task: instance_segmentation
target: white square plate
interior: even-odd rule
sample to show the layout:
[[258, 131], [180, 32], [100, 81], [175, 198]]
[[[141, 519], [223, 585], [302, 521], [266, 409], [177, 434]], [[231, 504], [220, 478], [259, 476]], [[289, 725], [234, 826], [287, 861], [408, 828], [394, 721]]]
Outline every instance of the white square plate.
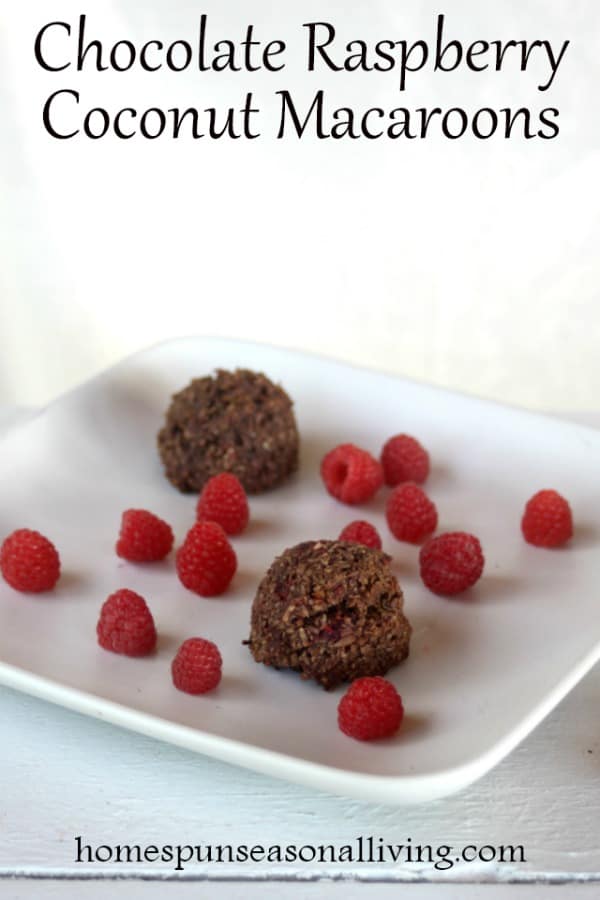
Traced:
[[[383, 802], [418, 802], [454, 792], [488, 771], [536, 725], [600, 657], [599, 572], [600, 432], [389, 376], [293, 352], [234, 341], [198, 338], [168, 342], [138, 354], [68, 394], [0, 442], [0, 538], [19, 527], [36, 528], [56, 542], [64, 572], [54, 593], [23, 596], [0, 582], [0, 680], [8, 685], [105, 720], [250, 768], [330, 791]], [[410, 659], [389, 674], [403, 697], [407, 716], [396, 738], [366, 745], [348, 738], [337, 729], [336, 708], [343, 689], [329, 693], [295, 675], [255, 664], [242, 641], [248, 637], [250, 608], [258, 581], [277, 553], [302, 539], [336, 537], [347, 521], [365, 516], [378, 526], [406, 596], [406, 612], [414, 627]], [[133, 565], [118, 559], [113, 549], [124, 508], [148, 507], [172, 523], [179, 543], [194, 520], [195, 496], [179, 494], [163, 477], [155, 440], [171, 395], [195, 376], [236, 365], [260, 370], [282, 384], [294, 400], [302, 440], [301, 469], [285, 486], [251, 500], [252, 521], [246, 533], [233, 540], [240, 567], [228, 594], [205, 600], [185, 590], [176, 578], [172, 556], [161, 564]], [[429, 593], [418, 579], [418, 548], [391, 539], [382, 516], [386, 490], [365, 507], [344, 507], [326, 494], [318, 475], [320, 457], [335, 444], [352, 441], [378, 454], [385, 439], [398, 431], [413, 433], [429, 448], [434, 467], [426, 488], [439, 507], [439, 530], [469, 529], [480, 537], [486, 557], [485, 577], [461, 599], [445, 600]], [[130, 587], [146, 596], [160, 635], [157, 653], [148, 659], [129, 659], [105, 652], [96, 645], [95, 627], [102, 600], [117, 587]], [[530, 547], [521, 538], [519, 523], [525, 499], [542, 487], [554, 487], [570, 499], [577, 525], [572, 544], [554, 552]], [[175, 691], [170, 678], [170, 662], [181, 641], [196, 634], [217, 642], [224, 658], [224, 677], [216, 693], [196, 698]]]

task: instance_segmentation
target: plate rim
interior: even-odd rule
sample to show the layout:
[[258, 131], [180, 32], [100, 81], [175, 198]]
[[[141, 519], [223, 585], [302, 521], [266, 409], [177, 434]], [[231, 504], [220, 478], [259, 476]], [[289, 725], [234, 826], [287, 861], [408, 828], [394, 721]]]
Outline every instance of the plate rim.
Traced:
[[144, 712], [36, 674], [0, 660], [0, 684], [50, 703], [121, 728], [269, 776], [282, 779], [330, 793], [390, 805], [417, 804], [449, 796], [477, 781], [499, 763], [529, 735], [600, 659], [600, 640], [529, 713], [487, 751], [460, 764], [422, 775], [380, 775], [319, 763], [177, 723], [159, 716]]
[[439, 384], [423, 379], [371, 365], [329, 356], [323, 352], [303, 349], [281, 344], [214, 334], [189, 334], [168, 337], [139, 348], [100, 369], [58, 394], [40, 407], [21, 407], [32, 414], [8, 429], [7, 434], [0, 434], [0, 442], [19, 427], [25, 427], [31, 421], [50, 410], [73, 394], [109, 376], [113, 372], [130, 362], [172, 344], [194, 343], [198, 342], [211, 344], [218, 343], [279, 353], [286, 353], [332, 366], [351, 369], [356, 372], [383, 377], [392, 381], [400, 381], [439, 394], [444, 394], [477, 405], [487, 407], [492, 406], [531, 419], [536, 419], [550, 426], [564, 427], [598, 436], [598, 428], [573, 421], [543, 410], [528, 408], [494, 398]]

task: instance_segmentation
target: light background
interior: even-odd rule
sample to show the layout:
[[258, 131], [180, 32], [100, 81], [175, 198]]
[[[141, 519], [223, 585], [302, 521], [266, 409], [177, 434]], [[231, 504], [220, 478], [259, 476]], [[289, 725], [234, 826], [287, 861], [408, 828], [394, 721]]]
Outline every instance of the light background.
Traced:
[[[600, 7], [595, 0], [448, 0], [442, 5], [412, 0], [290, 2], [274, 11], [271, 1], [100, 0], [86, 7], [69, 0], [26, 0], [17, 6], [0, 0], [0, 247], [0, 402], [41, 404], [128, 353], [162, 339], [191, 333], [243, 337], [314, 351], [517, 404], [558, 409], [597, 408], [600, 402], [599, 209], [599, 159]], [[247, 90], [254, 90], [267, 133], [276, 120], [274, 91], [287, 87], [303, 104], [322, 86], [333, 105], [432, 106], [560, 108], [561, 135], [554, 141], [493, 140], [358, 141], [276, 140], [267, 134], [258, 141], [52, 140], [41, 127], [41, 108], [49, 94], [63, 87], [81, 90], [83, 107], [239, 105]], [[548, 73], [545, 65], [526, 71], [413, 75], [401, 96], [394, 74], [305, 74], [303, 21], [328, 20], [338, 26], [340, 42], [355, 38], [432, 39], [437, 13], [445, 12], [448, 38], [572, 40], [551, 89], [541, 94], [535, 87]], [[34, 34], [49, 20], [75, 21], [82, 10], [88, 13], [89, 37], [133, 40], [194, 38], [199, 12], [207, 12], [211, 39], [241, 38], [247, 22], [255, 23], [257, 37], [288, 41], [287, 68], [279, 74], [113, 73], [44, 73], [33, 60]]]

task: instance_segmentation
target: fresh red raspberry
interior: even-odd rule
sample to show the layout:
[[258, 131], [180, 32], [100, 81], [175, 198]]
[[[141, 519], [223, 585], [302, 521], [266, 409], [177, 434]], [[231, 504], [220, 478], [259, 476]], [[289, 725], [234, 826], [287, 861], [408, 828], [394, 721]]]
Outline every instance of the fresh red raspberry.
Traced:
[[180, 580], [185, 587], [203, 596], [215, 596], [224, 592], [230, 584], [237, 567], [237, 558], [222, 527], [216, 522], [202, 521], [193, 525], [176, 555], [176, 567]]
[[198, 500], [197, 507], [197, 519], [218, 522], [228, 535], [237, 535], [244, 531], [248, 523], [249, 517], [249, 510], [247, 498], [244, 488], [236, 476], [226, 471], [209, 479], [204, 486]]
[[402, 482], [411, 481], [417, 483], [425, 482], [429, 474], [430, 465], [428, 453], [414, 437], [404, 434], [400, 434], [390, 438], [384, 445], [381, 456], [381, 462], [386, 484], [393, 487]]
[[157, 638], [156, 629], [152, 615], [143, 597], [130, 589], [120, 589], [110, 595], [103, 604], [97, 626], [97, 636], [100, 646], [107, 650], [129, 656], [145, 656], [155, 649]]
[[348, 504], [356, 504], [369, 500], [383, 484], [383, 474], [380, 463], [368, 452], [352, 444], [348, 443], [339, 445], [325, 455], [321, 463], [321, 476], [328, 492], [337, 499]]
[[132, 562], [145, 562], [162, 560], [172, 549], [174, 537], [171, 527], [164, 521], [149, 511], [138, 509], [130, 509], [123, 512], [119, 538], [115, 548], [118, 556]]
[[0, 548], [0, 570], [6, 582], [18, 591], [33, 593], [39, 593], [51, 590], [58, 580], [60, 573], [60, 557], [53, 544], [39, 532], [28, 529], [18, 529], [7, 537]]
[[186, 639], [180, 647], [172, 663], [172, 676], [174, 685], [180, 690], [194, 695], [206, 693], [215, 689], [221, 680], [222, 670], [222, 660], [221, 655], [216, 645], [210, 641], [199, 637]]
[[462, 532], [449, 532], [430, 539], [420, 550], [420, 574], [425, 585], [434, 593], [448, 596], [460, 593], [475, 584], [481, 576], [484, 565], [484, 558], [479, 540], [473, 535]]
[[522, 532], [526, 541], [535, 546], [549, 548], [557, 547], [567, 542], [573, 536], [573, 523], [571, 510], [568, 501], [553, 489], [539, 491], [527, 502], [521, 523]]
[[395, 487], [389, 496], [386, 507], [386, 519], [391, 532], [399, 540], [406, 541], [412, 543], [418, 543], [433, 532], [437, 526], [438, 516], [436, 506], [427, 496], [422, 489], [412, 482], [405, 482]]
[[371, 523], [361, 520], [357, 520], [348, 524], [341, 532], [338, 539], [342, 541], [349, 541], [362, 544], [375, 549], [381, 549], [382, 545], [381, 539], [376, 529]]
[[401, 698], [392, 683], [380, 676], [358, 678], [352, 683], [338, 705], [338, 726], [344, 733], [359, 740], [371, 740], [391, 736], [397, 731], [403, 718], [404, 712]]

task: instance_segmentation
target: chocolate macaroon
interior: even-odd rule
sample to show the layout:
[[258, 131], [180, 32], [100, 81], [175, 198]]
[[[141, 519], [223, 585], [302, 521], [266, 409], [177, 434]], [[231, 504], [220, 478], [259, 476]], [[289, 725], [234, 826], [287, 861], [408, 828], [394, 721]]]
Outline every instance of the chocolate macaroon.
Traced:
[[303, 679], [313, 679], [327, 689], [363, 676], [383, 675], [408, 656], [411, 627], [403, 612], [403, 594], [390, 566], [390, 557], [381, 551], [353, 542], [322, 540], [299, 543], [277, 557], [260, 583], [252, 606], [249, 647], [255, 661], [277, 668], [288, 668], [298, 671]]
[[298, 466], [299, 437], [291, 400], [286, 392], [263, 374], [245, 369], [230, 371], [220, 369], [213, 375], [195, 379], [185, 388], [173, 396], [166, 414], [165, 424], [158, 434], [158, 447], [167, 478], [182, 492], [199, 492], [209, 478], [222, 472], [230, 472], [237, 476], [248, 493], [260, 493], [279, 484]]

